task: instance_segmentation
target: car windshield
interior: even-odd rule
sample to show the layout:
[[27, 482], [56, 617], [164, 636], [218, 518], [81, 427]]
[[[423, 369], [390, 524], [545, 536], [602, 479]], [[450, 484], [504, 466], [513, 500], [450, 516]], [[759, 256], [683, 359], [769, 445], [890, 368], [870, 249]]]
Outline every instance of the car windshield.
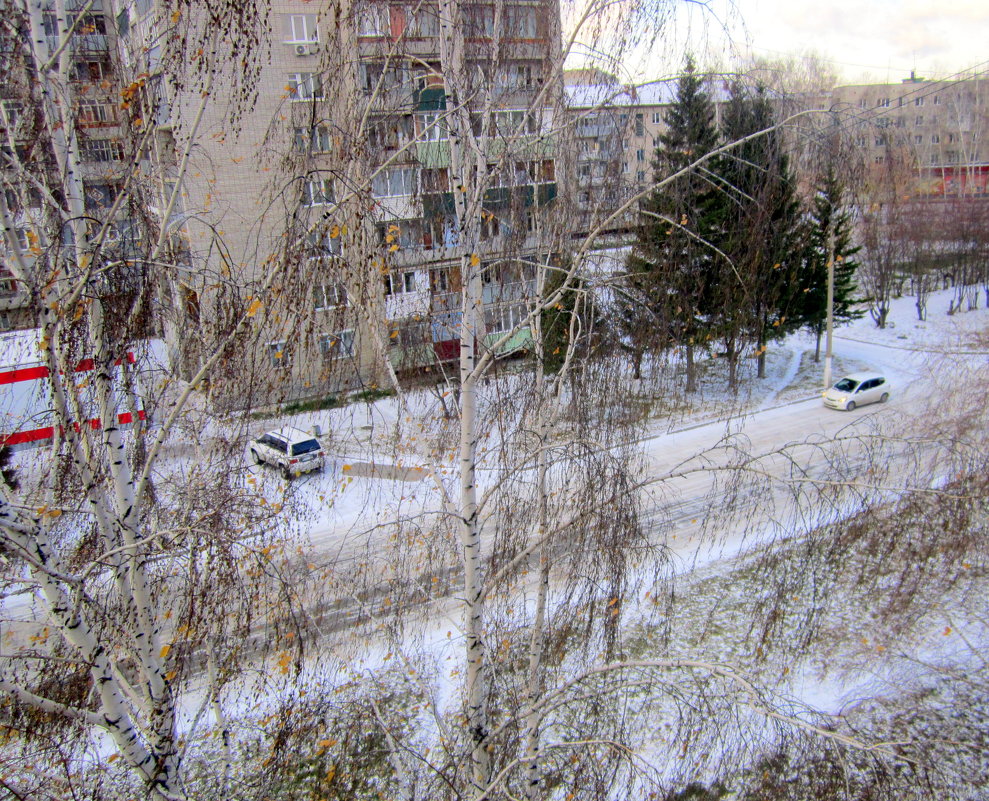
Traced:
[[853, 392], [858, 384], [858, 382], [846, 377], [841, 380], [834, 385], [834, 389], [844, 392]]
[[300, 455], [316, 451], [320, 449], [320, 445], [316, 439], [312, 439], [297, 443], [292, 446], [292, 455]]

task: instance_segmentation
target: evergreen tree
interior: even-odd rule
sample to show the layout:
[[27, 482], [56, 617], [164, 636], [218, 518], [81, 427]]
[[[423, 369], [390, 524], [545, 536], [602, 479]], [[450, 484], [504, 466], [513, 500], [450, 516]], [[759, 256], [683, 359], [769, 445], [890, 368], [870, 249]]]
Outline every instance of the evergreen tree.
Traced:
[[[623, 293], [625, 327], [637, 358], [636, 373], [644, 350], [675, 344], [684, 347], [687, 369], [687, 391], [695, 391], [694, 347], [705, 339], [713, 287], [711, 281], [712, 265], [719, 257], [709, 243], [719, 238], [724, 212], [724, 196], [706, 176], [703, 166], [656, 190], [640, 204], [639, 238], [628, 261], [629, 279]], [[653, 163], [654, 177], [657, 183], [697, 161], [716, 147], [718, 138], [713, 105], [689, 56], [677, 86], [677, 97], [664, 116], [668, 129], [660, 137]]]
[[718, 161], [717, 172], [726, 192], [735, 200], [725, 226], [724, 249], [730, 260], [719, 281], [717, 330], [729, 360], [729, 383], [733, 390], [737, 385], [737, 362], [745, 345], [754, 344], [758, 358], [758, 376], [765, 377], [765, 352], [770, 341], [778, 339], [801, 324], [797, 304], [805, 247], [806, 229], [802, 221], [802, 209], [795, 190], [795, 180], [785, 148], [782, 132], [776, 127], [776, 113], [764, 88], [749, 89], [736, 81], [732, 86], [724, 114], [723, 133], [726, 142], [737, 141], [760, 131], [764, 133], [730, 150]]
[[828, 265], [829, 259], [834, 258], [833, 316], [835, 324], [847, 323], [864, 315], [854, 307], [863, 301], [856, 296], [857, 288], [855, 277], [858, 265], [854, 257], [861, 248], [852, 245], [852, 227], [850, 214], [843, 206], [844, 188], [829, 164], [818, 182], [811, 212], [809, 239], [805, 268], [800, 280], [799, 311], [801, 323], [816, 335], [815, 362], [819, 361], [821, 337], [826, 329]]

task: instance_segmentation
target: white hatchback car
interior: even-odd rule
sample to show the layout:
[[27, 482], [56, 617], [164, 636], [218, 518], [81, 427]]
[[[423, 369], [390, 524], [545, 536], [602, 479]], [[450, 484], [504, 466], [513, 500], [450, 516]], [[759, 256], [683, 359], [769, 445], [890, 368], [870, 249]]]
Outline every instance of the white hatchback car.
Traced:
[[860, 406], [876, 402], [886, 403], [890, 395], [890, 389], [887, 380], [881, 375], [873, 373], [862, 372], [851, 374], [841, 379], [823, 393], [824, 404], [831, 408], [850, 411]]
[[298, 428], [288, 427], [271, 431], [252, 441], [249, 446], [252, 459], [258, 465], [267, 463], [280, 469], [286, 479], [299, 474], [322, 469], [325, 464], [325, 452], [320, 443], [314, 436]]

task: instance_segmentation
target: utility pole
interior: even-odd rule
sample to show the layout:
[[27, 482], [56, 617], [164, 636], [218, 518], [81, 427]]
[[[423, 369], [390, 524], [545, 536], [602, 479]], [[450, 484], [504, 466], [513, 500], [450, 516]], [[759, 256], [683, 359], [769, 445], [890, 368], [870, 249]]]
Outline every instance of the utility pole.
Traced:
[[832, 214], [829, 222], [827, 275], [827, 307], [826, 330], [826, 349], [824, 367], [824, 389], [827, 390], [832, 385], [832, 350], [833, 328], [834, 280], [835, 255], [834, 210], [832, 206]]

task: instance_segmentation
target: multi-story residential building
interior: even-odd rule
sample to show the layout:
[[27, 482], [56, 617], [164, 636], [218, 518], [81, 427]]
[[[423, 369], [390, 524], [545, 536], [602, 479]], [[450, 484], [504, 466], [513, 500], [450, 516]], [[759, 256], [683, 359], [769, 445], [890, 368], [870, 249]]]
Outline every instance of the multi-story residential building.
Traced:
[[914, 76], [897, 84], [839, 85], [830, 94], [829, 103], [846, 121], [846, 128], [854, 143], [864, 154], [866, 164], [881, 165], [886, 158], [889, 147], [907, 151], [923, 178], [920, 188], [923, 193], [931, 195], [986, 195], [989, 174], [989, 80], [981, 74], [950, 81], [925, 80]]
[[[279, 396], [313, 394], [386, 381], [389, 370], [437, 368], [459, 356], [464, 269], [479, 271], [483, 298], [481, 349], [498, 340], [501, 353], [523, 347], [531, 333], [524, 327], [506, 341], [504, 335], [522, 320], [535, 286], [535, 265], [549, 258], [548, 220], [557, 196], [557, 153], [554, 114], [559, 102], [559, 13], [555, 0], [511, 0], [463, 4], [461, 27], [445, 30], [436, 4], [369, 1], [345, 11], [338, 3], [274, 0], [270, 10], [270, 55], [260, 67], [253, 108], [240, 109], [235, 132], [227, 105], [217, 98], [196, 115], [201, 93], [163, 88], [167, 96], [172, 145], [180, 159], [197, 123], [177, 221], [193, 263], [211, 259], [232, 288], [262, 288], [270, 264], [295, 260], [270, 289], [282, 299], [238, 296], [190, 274], [173, 289], [177, 305], [194, 310], [195, 319], [172, 337], [177, 350], [192, 351], [201, 334], [186, 335], [209, 314], [222, 317], [221, 304], [263, 302], [263, 337], [252, 352], [266, 367]], [[148, 44], [167, 23], [152, 0], [125, 6], [132, 58], [148, 58]]]
[[[15, 277], [11, 262], [15, 257], [30, 265], [51, 245], [44, 218], [41, 187], [60, 187], [63, 177], [57, 174], [50, 142], [41, 133], [31, 99], [39, 97], [29, 84], [33, 73], [15, 35], [3, 37], [4, 57], [7, 66], [0, 87], [0, 136], [5, 157], [2, 168], [4, 226], [11, 234], [0, 237], [3, 264], [0, 268], [0, 330], [37, 326], [37, 310], [31, 304], [31, 288]], [[64, 6], [68, 25], [73, 31], [68, 46], [68, 81], [72, 91], [71, 109], [65, 110], [66, 118], [73, 121], [77, 150], [84, 212], [91, 225], [103, 222], [126, 171], [123, 163], [125, 146], [119, 125], [119, 89], [115, 77], [115, 27], [104, 0], [68, 0]], [[106, 250], [125, 254], [131, 230], [125, 209], [116, 210]], [[55, 0], [49, 0], [40, 9], [46, 49], [54, 54], [58, 49]], [[32, 39], [25, 26], [23, 40]]]

